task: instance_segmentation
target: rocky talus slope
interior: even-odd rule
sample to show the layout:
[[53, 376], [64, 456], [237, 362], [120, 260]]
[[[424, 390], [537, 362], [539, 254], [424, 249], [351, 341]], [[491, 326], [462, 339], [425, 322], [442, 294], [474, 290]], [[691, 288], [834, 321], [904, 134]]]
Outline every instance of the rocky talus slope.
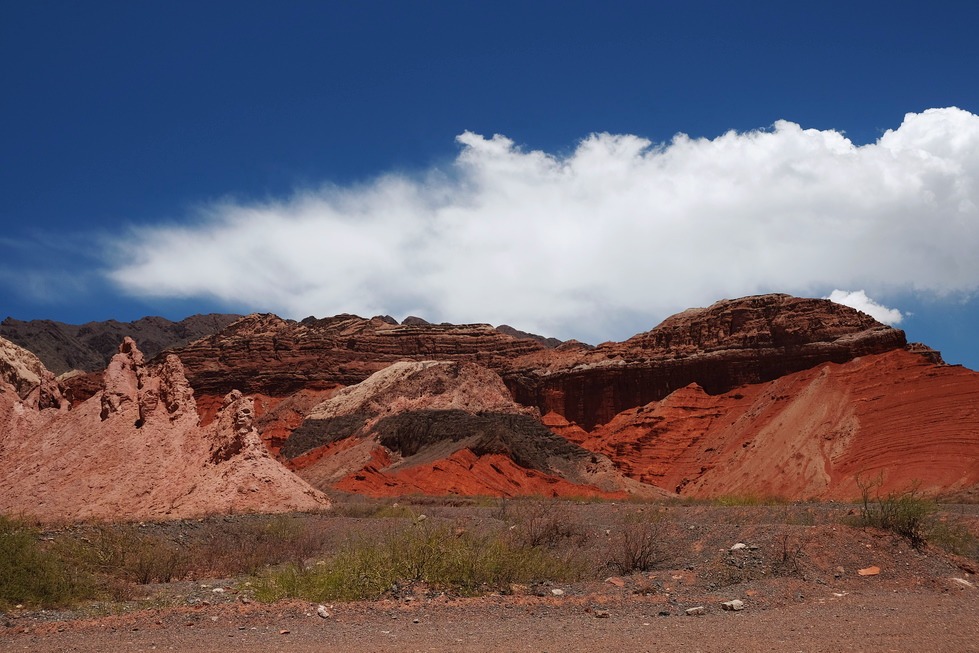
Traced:
[[53, 383], [53, 377], [33, 355], [0, 338], [0, 369], [5, 369], [0, 385], [0, 513], [23, 514], [47, 520], [178, 518], [225, 512], [275, 512], [324, 508], [330, 504], [327, 498], [291, 473], [269, 455], [252, 424], [252, 400], [235, 391], [228, 394], [222, 409], [208, 427], [201, 428], [192, 392], [179, 358], [171, 354], [155, 365], [147, 365], [133, 340], [126, 338], [104, 372], [102, 388], [93, 398], [69, 408], [68, 401], [44, 401], [43, 385]]

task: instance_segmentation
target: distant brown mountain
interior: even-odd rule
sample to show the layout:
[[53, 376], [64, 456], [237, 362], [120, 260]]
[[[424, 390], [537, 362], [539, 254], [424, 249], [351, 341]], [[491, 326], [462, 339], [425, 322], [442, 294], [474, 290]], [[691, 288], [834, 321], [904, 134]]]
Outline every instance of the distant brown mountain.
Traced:
[[58, 375], [71, 370], [91, 372], [104, 369], [118, 350], [119, 345], [125, 337], [133, 338], [147, 357], [152, 357], [168, 348], [187, 344], [199, 338], [218, 332], [242, 316], [231, 314], [193, 315], [176, 323], [161, 317], [145, 317], [132, 322], [120, 322], [111, 320], [74, 325], [48, 320], [21, 321], [8, 317], [0, 323], [0, 336], [34, 353], [48, 370]]

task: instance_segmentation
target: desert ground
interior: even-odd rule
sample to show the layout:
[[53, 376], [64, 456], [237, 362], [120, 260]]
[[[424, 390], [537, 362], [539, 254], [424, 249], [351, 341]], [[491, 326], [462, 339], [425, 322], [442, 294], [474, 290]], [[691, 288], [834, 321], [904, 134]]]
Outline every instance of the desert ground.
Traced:
[[[312, 651], [545, 651], [619, 649], [641, 651], [979, 651], [978, 505], [934, 505], [927, 516], [929, 541], [917, 545], [892, 531], [860, 525], [860, 503], [790, 503], [737, 499], [702, 502], [637, 502], [414, 498], [381, 502], [352, 497], [338, 499], [330, 511], [282, 516], [238, 515], [155, 523], [43, 525], [37, 533], [44, 546], [86, 545], [108, 547], [107, 542], [128, 542], [133, 551], [152, 543], [151, 556], [180, 550], [188, 555], [164, 583], [151, 571], [104, 567], [96, 596], [69, 607], [5, 606], [0, 617], [0, 650], [9, 651]], [[396, 540], [406, 533], [455, 537], [505, 537], [522, 544], [518, 551], [543, 551], [575, 567], [574, 575], [467, 588], [428, 579], [420, 569], [363, 601], [293, 595], [281, 585], [281, 569], [308, 569], [336, 563], [336, 551]], [[435, 538], [430, 554], [451, 556], [451, 543]], [[723, 602], [741, 601], [740, 610], [724, 610]], [[265, 553], [246, 564], [245, 551]], [[277, 537], [277, 552], [265, 547]]]

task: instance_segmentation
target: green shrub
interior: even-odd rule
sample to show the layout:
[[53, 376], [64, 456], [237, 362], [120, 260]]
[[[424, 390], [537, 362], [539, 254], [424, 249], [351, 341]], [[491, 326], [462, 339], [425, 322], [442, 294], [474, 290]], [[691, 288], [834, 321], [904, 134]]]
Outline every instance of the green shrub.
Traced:
[[946, 518], [941, 520], [935, 520], [928, 534], [928, 542], [954, 554], [971, 558], [979, 561], [979, 539], [961, 522]]
[[514, 583], [526, 584], [546, 580], [574, 580], [582, 576], [582, 567], [543, 549], [519, 545], [501, 533], [479, 535], [442, 525], [431, 525], [421, 522], [391, 532], [381, 540], [361, 541], [347, 545], [327, 559], [309, 567], [292, 564], [263, 576], [257, 585], [256, 598], [269, 601], [292, 596], [313, 601], [375, 599], [409, 585], [421, 583], [434, 590], [470, 595], [494, 591], [507, 592]]
[[66, 564], [54, 553], [39, 543], [40, 533], [23, 522], [0, 516], [0, 608], [20, 604], [39, 607], [62, 607], [93, 596], [94, 585], [88, 576]]
[[62, 542], [59, 553], [63, 559], [87, 572], [104, 577], [140, 584], [156, 582], [167, 582], [185, 577], [191, 570], [190, 557], [183, 547], [161, 536], [139, 532], [131, 525], [98, 525], [86, 529], [78, 537]]
[[932, 525], [936, 507], [933, 501], [927, 500], [920, 495], [917, 485], [913, 485], [909, 490], [882, 495], [878, 492], [883, 482], [883, 476], [879, 475], [874, 479], [868, 481], [857, 477], [856, 482], [861, 492], [862, 510], [859, 521], [861, 525], [887, 530], [907, 539], [914, 548], [921, 548], [927, 541], [927, 537]]

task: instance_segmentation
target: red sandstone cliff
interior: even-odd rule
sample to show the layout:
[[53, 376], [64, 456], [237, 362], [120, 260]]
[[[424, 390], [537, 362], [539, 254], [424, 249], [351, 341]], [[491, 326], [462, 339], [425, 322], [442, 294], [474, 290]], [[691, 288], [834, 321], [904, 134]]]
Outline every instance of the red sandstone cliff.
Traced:
[[517, 403], [538, 408], [541, 413], [555, 412], [588, 429], [604, 423], [623, 410], [655, 401], [690, 383], [697, 383], [713, 395], [743, 384], [770, 380], [826, 362], [844, 362], [858, 356], [902, 348], [906, 344], [903, 332], [880, 324], [861, 312], [825, 300], [796, 298], [785, 295], [765, 295], [719, 302], [706, 309], [690, 309], [622, 343], [608, 343], [593, 348], [574, 341], [550, 348], [535, 338], [517, 337], [488, 325], [433, 325], [417, 319], [398, 324], [389, 318], [362, 319], [348, 314], [320, 320], [287, 321], [271, 315], [250, 315], [216, 334], [177, 350], [202, 407], [234, 388], [268, 397], [287, 397], [301, 389], [322, 390], [355, 384], [392, 363], [404, 360], [451, 360], [477, 363], [500, 374]]
[[587, 429], [607, 422], [622, 411], [662, 399], [680, 388], [695, 382], [709, 394], [719, 394], [744, 384], [768, 381], [827, 362], [841, 363], [863, 355], [902, 349], [906, 344], [904, 332], [880, 324], [867, 315], [850, 308], [824, 300], [795, 298], [787, 295], [765, 295], [718, 302], [706, 309], [690, 309], [669, 318], [652, 330], [620, 343], [608, 343], [560, 358], [524, 357], [503, 375], [517, 402], [538, 407], [542, 413], [555, 412]]
[[218, 333], [177, 350], [188, 371], [188, 378], [198, 395], [222, 395], [234, 388], [246, 393], [259, 393], [271, 396], [286, 396], [302, 388], [315, 388], [358, 383], [392, 363], [404, 360], [449, 360], [473, 362], [493, 368], [505, 367], [512, 359], [529, 352], [546, 351], [547, 347], [536, 340], [505, 334], [488, 325], [436, 325], [424, 323], [400, 324], [388, 318], [378, 317], [366, 319], [350, 315], [321, 319], [308, 318], [300, 322], [283, 320], [275, 315], [255, 315], [245, 317]]

